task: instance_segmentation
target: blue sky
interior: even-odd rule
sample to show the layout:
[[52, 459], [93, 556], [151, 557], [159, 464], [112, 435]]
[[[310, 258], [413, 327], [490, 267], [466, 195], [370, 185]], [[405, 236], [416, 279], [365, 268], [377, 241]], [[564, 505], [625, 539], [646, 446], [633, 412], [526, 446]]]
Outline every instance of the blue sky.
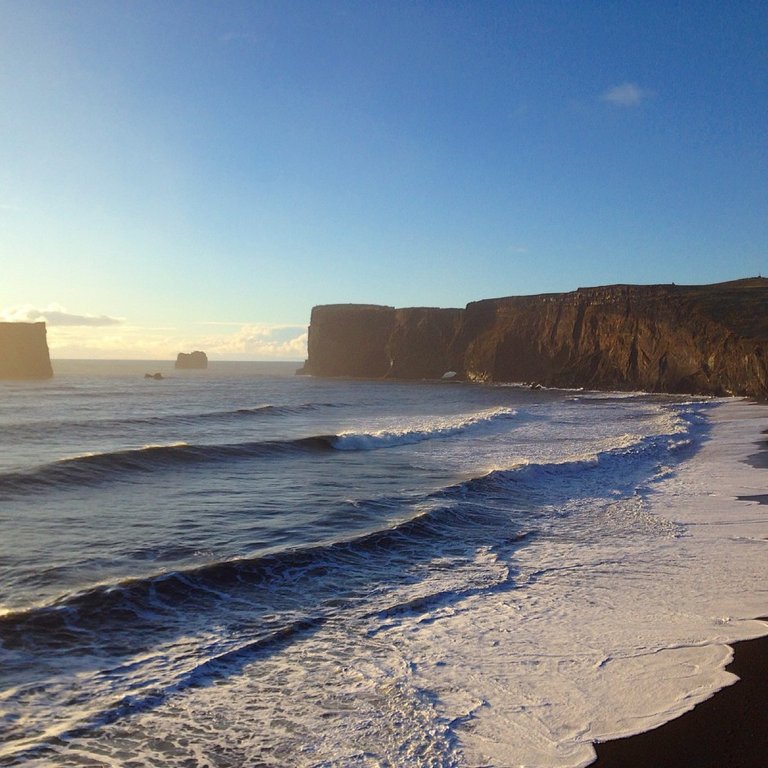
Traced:
[[0, 319], [47, 319], [54, 357], [174, 358], [177, 351], [200, 348], [221, 359], [301, 358], [311, 306], [338, 302], [453, 306], [488, 297], [569, 290], [604, 283], [707, 283], [768, 272], [768, 7], [764, 2], [323, 2], [208, 2], [0, 0]]

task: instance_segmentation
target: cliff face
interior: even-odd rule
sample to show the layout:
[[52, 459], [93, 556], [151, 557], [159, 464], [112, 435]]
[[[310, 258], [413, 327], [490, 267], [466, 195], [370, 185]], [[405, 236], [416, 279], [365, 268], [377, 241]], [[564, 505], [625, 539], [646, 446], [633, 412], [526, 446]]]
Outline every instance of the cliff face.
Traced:
[[0, 322], [0, 379], [45, 379], [53, 376], [46, 336], [46, 327], [44, 322], [30, 323], [18, 323]]
[[206, 369], [208, 365], [208, 359], [206, 353], [199, 351], [195, 351], [190, 353], [178, 353], [176, 362], [175, 363], [175, 368], [180, 369]]
[[464, 310], [456, 309], [422, 308], [397, 309], [386, 306], [348, 304], [319, 306], [312, 309], [308, 345], [308, 359], [302, 372], [320, 376], [340, 376], [374, 378], [387, 377], [410, 379], [438, 378], [451, 368], [455, 361], [451, 354], [463, 325]]
[[756, 278], [707, 286], [616, 286], [582, 289], [569, 293], [495, 299], [471, 303], [463, 310], [337, 305], [314, 308], [311, 319], [308, 357], [305, 372], [322, 376], [437, 378], [451, 369], [467, 380], [498, 382], [534, 382], [549, 386], [768, 397], [768, 279]]
[[394, 308], [385, 306], [350, 304], [346, 305], [330, 305], [313, 307], [308, 336], [308, 358], [304, 371], [319, 376], [382, 377], [389, 373], [390, 366], [386, 348], [394, 326]]

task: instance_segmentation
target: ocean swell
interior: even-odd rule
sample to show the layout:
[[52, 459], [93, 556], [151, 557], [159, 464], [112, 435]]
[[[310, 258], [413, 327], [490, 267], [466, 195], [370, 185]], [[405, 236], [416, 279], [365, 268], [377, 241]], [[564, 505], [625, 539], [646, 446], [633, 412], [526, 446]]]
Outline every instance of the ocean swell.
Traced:
[[[248, 663], [276, 653], [328, 623], [361, 628], [373, 639], [408, 616], [426, 623], [463, 609], [482, 595], [520, 588], [516, 564], [521, 548], [547, 534], [558, 516], [578, 508], [581, 498], [599, 505], [635, 495], [668, 464], [673, 464], [693, 448], [687, 440], [695, 426], [695, 412], [671, 419], [661, 435], [616, 435], [592, 452], [551, 462], [515, 462], [429, 493], [356, 501], [385, 512], [380, 526], [343, 540], [337, 538], [300, 548], [291, 548], [99, 585], [48, 604], [0, 615], [3, 705], [27, 712], [25, 723], [0, 722], [7, 741], [0, 754], [21, 760], [45, 749], [51, 739], [74, 737], [124, 717], [160, 706], [171, 694], [236, 674]], [[104, 474], [106, 478], [199, 461], [320, 453], [332, 456], [344, 439], [357, 440], [360, 451], [397, 446], [400, 440], [441, 439], [450, 430], [484, 430], [514, 414], [497, 410], [418, 430], [322, 435], [297, 440], [235, 444], [228, 446], [148, 446], [139, 450], [79, 457], [52, 465], [64, 471], [64, 483]], [[46, 659], [45, 665], [30, 665], [31, 658]]]
[[371, 451], [448, 437], [472, 430], [488, 428], [499, 422], [513, 418], [517, 412], [511, 409], [495, 409], [452, 420], [443, 420], [418, 427], [366, 432], [343, 432], [338, 434], [320, 435], [284, 440], [255, 441], [230, 444], [192, 444], [178, 442], [68, 457], [30, 471], [0, 474], [0, 499], [4, 495], [21, 495], [52, 488], [96, 485], [111, 481], [130, 478], [134, 473], [151, 472], [173, 469], [189, 464], [286, 457], [331, 451]]
[[[0, 616], [0, 639], [7, 648], [22, 645], [33, 635], [44, 645], [69, 644], [83, 630], [105, 632], [113, 621], [120, 632], [125, 623], [150, 616], [151, 624], [166, 612], [233, 598], [234, 592], [250, 592], [259, 585], [270, 586], [290, 572], [292, 580], [317, 568], [321, 577], [312, 588], [325, 584], [335, 590], [335, 582], [327, 576], [338, 565], [364, 573], [378, 556], [387, 564], [392, 557], [425, 558], [444, 547], [494, 546], [501, 527], [507, 531], [504, 542], [530, 535], [538, 520], [555, 508], [565, 512], [579, 498], [612, 499], [632, 496], [669, 463], [679, 461], [695, 448], [695, 444], [673, 433], [641, 437], [623, 436], [597, 453], [551, 463], [521, 463], [460, 482], [421, 497], [398, 496], [355, 502], [356, 506], [366, 506], [397, 515], [392, 525], [347, 539], [259, 555], [216, 562], [192, 568], [100, 586], [61, 599], [53, 604]], [[306, 449], [331, 451], [336, 435], [293, 441]]]

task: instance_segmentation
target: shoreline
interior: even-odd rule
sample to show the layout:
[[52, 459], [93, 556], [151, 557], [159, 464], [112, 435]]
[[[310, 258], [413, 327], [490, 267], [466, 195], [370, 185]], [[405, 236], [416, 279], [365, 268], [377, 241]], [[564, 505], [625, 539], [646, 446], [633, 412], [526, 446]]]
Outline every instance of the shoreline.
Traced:
[[654, 729], [624, 738], [595, 744], [597, 759], [589, 768], [722, 768], [764, 768], [768, 762], [768, 670], [768, 635], [733, 643], [734, 657], [726, 669], [740, 678], [735, 683], [720, 690], [685, 714]]
[[[733, 658], [725, 670], [739, 677], [734, 683], [721, 689], [686, 713], [656, 728], [630, 736], [594, 744], [597, 758], [589, 768], [740, 768], [764, 768], [768, 763], [768, 640], [767, 634], [760, 637], [732, 643]], [[749, 455], [743, 462], [756, 469], [768, 469], [768, 440], [763, 438], [757, 444], [757, 452]], [[737, 495], [738, 501], [751, 501], [763, 505], [768, 504], [768, 494]], [[756, 619], [765, 622], [768, 634], [768, 616]], [[761, 433], [768, 435], [768, 428]]]

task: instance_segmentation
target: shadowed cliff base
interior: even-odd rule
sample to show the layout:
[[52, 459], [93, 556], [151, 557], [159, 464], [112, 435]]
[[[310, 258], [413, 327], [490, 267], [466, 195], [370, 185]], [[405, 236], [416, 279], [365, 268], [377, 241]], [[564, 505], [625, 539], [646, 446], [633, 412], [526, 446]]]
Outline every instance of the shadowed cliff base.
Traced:
[[0, 322], [0, 379], [47, 379], [52, 377], [53, 373], [48, 349], [45, 323]]
[[469, 303], [465, 309], [409, 308], [353, 304], [314, 306], [309, 327], [308, 358], [301, 372], [319, 376], [416, 379], [441, 377], [448, 371], [456, 371], [458, 379], [469, 381], [533, 383], [545, 386], [716, 395], [740, 395], [768, 399], [768, 279], [758, 277], [717, 284], [697, 286], [657, 285], [618, 285], [579, 289], [569, 293], [499, 298]]

